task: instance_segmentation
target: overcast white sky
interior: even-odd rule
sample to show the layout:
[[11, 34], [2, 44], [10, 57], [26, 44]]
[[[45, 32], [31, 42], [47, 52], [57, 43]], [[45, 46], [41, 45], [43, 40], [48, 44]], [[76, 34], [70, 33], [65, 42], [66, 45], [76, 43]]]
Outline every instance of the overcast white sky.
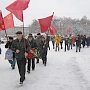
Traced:
[[[25, 26], [27, 26], [32, 23], [33, 18], [34, 19], [37, 19], [48, 16], [52, 14], [54, 11], [54, 15], [57, 16], [61, 17], [66, 16], [64, 17], [78, 18], [82, 18], [83, 16], [87, 16], [90, 20], [90, 0], [31, 0], [29, 6], [29, 8], [24, 11], [24, 16]], [[6, 16], [9, 12], [4, 8], [14, 1], [16, 0], [0, 0], [0, 9], [2, 10], [3, 16]], [[21, 25], [22, 23], [18, 20], [15, 18], [14, 17], [15, 25]]]

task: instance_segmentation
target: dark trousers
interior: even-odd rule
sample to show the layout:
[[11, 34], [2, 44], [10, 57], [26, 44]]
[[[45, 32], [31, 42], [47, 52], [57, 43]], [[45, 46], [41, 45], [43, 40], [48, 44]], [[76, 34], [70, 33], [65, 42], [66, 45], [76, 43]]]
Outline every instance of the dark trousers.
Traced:
[[62, 49], [63, 49], [63, 45], [62, 47], [63, 42], [60, 42], [61, 48]]
[[37, 62], [35, 63], [39, 63], [39, 58], [37, 56], [36, 60], [37, 58]]
[[42, 57], [43, 63], [46, 67], [47, 61], [47, 55], [45, 55]]
[[46, 67], [47, 61], [47, 50], [44, 51], [43, 49], [42, 58], [43, 63]]
[[82, 43], [84, 49], [85, 46], [85, 42]]
[[81, 46], [77, 46], [76, 44], [76, 51], [77, 53], [79, 49], [79, 53], [81, 49]]
[[25, 76], [26, 66], [26, 59], [24, 58], [20, 60], [17, 59], [17, 64], [20, 76], [20, 82], [23, 82], [25, 80]]
[[56, 48], [55, 51], [57, 51], [57, 48], [59, 52], [59, 44], [56, 44]]
[[72, 48], [72, 43], [69, 43], [69, 51], [71, 46], [71, 50]]
[[68, 44], [65, 44], [65, 52], [67, 47], [67, 50], [69, 50]]
[[35, 68], [35, 58], [31, 59], [28, 59], [27, 71], [30, 71], [32, 65], [32, 70], [36, 69]]

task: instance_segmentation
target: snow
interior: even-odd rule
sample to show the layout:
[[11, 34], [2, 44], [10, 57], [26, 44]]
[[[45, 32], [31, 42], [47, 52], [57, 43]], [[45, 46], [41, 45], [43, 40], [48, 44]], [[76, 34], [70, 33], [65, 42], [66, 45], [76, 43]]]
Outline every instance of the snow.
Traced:
[[12, 70], [8, 61], [4, 59], [5, 57], [5, 53], [6, 49], [4, 48], [4, 44], [1, 45], [2, 50], [2, 54], [0, 56], [0, 90], [90, 90], [90, 48], [88, 48], [86, 47], [81, 49], [81, 52], [76, 53], [75, 50], [75, 46], [72, 50], [65, 52], [64, 53], [64, 49], [60, 50], [59, 52], [55, 52], [55, 50], [51, 48], [53, 47], [52, 46], [50, 42], [51, 50], [48, 51], [48, 60], [46, 68], [42, 63], [42, 61], [41, 59], [39, 64], [36, 64], [36, 68], [35, 71], [31, 71], [31, 72], [29, 75], [26, 71], [26, 79], [23, 86], [19, 87], [17, 87], [19, 83], [19, 76], [17, 66], [17, 64], [15, 70]]

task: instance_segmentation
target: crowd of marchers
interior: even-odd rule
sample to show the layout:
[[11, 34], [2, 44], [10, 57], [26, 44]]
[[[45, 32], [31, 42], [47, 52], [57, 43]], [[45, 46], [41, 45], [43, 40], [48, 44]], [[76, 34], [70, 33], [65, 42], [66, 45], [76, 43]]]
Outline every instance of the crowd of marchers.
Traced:
[[[47, 54], [49, 43], [48, 34], [44, 35], [41, 35], [39, 32], [34, 38], [33, 35], [30, 33], [28, 36], [28, 38], [25, 38], [22, 33], [23, 32], [20, 31], [16, 32], [16, 39], [15, 39], [12, 37], [8, 37], [8, 40], [6, 44], [5, 43], [5, 48], [7, 48], [5, 55], [5, 60], [6, 58], [9, 62], [13, 71], [15, 68], [16, 62], [17, 64], [20, 77], [20, 84], [24, 84], [23, 83], [25, 79], [25, 73], [27, 69], [27, 73], [30, 73], [31, 69], [34, 71], [35, 70], [35, 66], [36, 62], [38, 64], [40, 60], [41, 59], [44, 66], [48, 65], [47, 64]], [[1, 47], [0, 50], [2, 53]]]
[[76, 47], [76, 52], [80, 51], [78, 52], [80, 52], [82, 47], [83, 49], [85, 46], [89, 47], [90, 45], [90, 37], [86, 37], [86, 35], [78, 35], [80, 34], [76, 35], [71, 35], [73, 34], [63, 36], [61, 35], [57, 35], [59, 34], [56, 35], [51, 37], [52, 45], [53, 45], [53, 49], [55, 49], [55, 51], [59, 51], [61, 49], [59, 48], [64, 49], [65, 53], [68, 49], [68, 51], [74, 47]]
[[[20, 77], [20, 84], [24, 84], [23, 83], [25, 79], [25, 74], [27, 70], [27, 73], [30, 73], [31, 69], [34, 71], [35, 69], [36, 64], [37, 64], [42, 60], [43, 65], [46, 66], [47, 64], [47, 54], [48, 50], [52, 49], [51, 48], [51, 45], [48, 45], [51, 43], [49, 43], [51, 40], [52, 44], [54, 50], [55, 48], [55, 51], [60, 51], [58, 50], [63, 49], [65, 52], [70, 50], [74, 47], [76, 48], [76, 52], [80, 52], [82, 47], [83, 49], [85, 46], [89, 47], [90, 45], [90, 37], [86, 37], [86, 35], [79, 35], [79, 34], [75, 36], [76, 35], [69, 34], [71, 35], [64, 35], [64, 36], [57, 34], [58, 35], [53, 35], [49, 36], [48, 34], [41, 35], [41, 33], [37, 33], [37, 34], [38, 35], [34, 36], [30, 33], [27, 38], [24, 37], [21, 31], [17, 31], [19, 32], [16, 32], [16, 36], [15, 40], [14, 38], [10, 36], [9, 38], [8, 36], [8, 40], [5, 45], [5, 48], [7, 48], [7, 50], [5, 54], [5, 60], [6, 58], [9, 62], [13, 71], [15, 68], [16, 62], [17, 64]], [[2, 51], [0, 47], [0, 55]]]

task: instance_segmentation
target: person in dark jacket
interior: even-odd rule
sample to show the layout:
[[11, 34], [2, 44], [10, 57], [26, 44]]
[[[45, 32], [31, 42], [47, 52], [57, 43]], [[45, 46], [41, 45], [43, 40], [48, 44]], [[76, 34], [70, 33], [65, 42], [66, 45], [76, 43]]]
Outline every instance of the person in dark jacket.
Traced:
[[45, 67], [47, 63], [47, 54], [48, 48], [47, 37], [45, 38], [43, 35], [42, 38], [42, 60]]
[[68, 51], [69, 49], [69, 44], [68, 39], [69, 41], [67, 34], [64, 39], [65, 41], [65, 53], [67, 48]]
[[86, 43], [86, 35], [85, 35], [83, 36], [82, 37], [82, 41], [83, 49], [85, 47]]
[[61, 42], [60, 40], [61, 49], [63, 49], [63, 36], [61, 34]]
[[39, 33], [37, 33], [37, 36], [35, 40], [36, 40], [37, 48], [37, 53], [38, 55], [37, 62], [35, 63], [39, 63], [39, 59], [43, 58], [42, 57], [42, 35]]
[[55, 36], [51, 36], [52, 46], [53, 44], [53, 50], [55, 47], [55, 40], [54, 42]]
[[90, 45], [90, 37], [87, 37], [86, 40], [86, 44], [88, 48]]
[[80, 53], [81, 47], [81, 39], [80, 35], [77, 35], [76, 40], [76, 52], [78, 52], [78, 49]]
[[17, 37], [13, 42], [12, 45], [12, 50], [16, 51], [15, 52], [15, 56], [17, 61], [17, 64], [20, 76], [20, 84], [23, 84], [23, 82], [25, 79], [26, 63], [26, 58], [28, 54], [27, 51], [28, 53], [28, 48], [30, 48], [28, 41], [24, 38], [21, 31], [19, 31], [16, 33]]
[[[8, 60], [11, 65], [12, 69], [15, 69], [16, 60], [15, 59], [15, 52], [13, 52], [13, 59], [12, 60]], [[9, 37], [9, 42], [8, 40], [5, 46], [5, 48], [11, 49], [11, 46], [13, 41], [13, 37]]]
[[[29, 43], [30, 47], [30, 50], [35, 50], [37, 47], [36, 43], [32, 35], [33, 34], [29, 34], [28, 39], [27, 39]], [[35, 70], [35, 60], [34, 53], [32, 58], [28, 58], [28, 59], [27, 72], [30, 73], [31, 63], [32, 65], [32, 70]], [[34, 52], [35, 54], [35, 51]]]
[[50, 51], [50, 44], [49, 46], [50, 38], [50, 37], [47, 33], [46, 36], [47, 45]]
[[71, 48], [72, 50], [72, 36], [71, 33], [68, 39], [69, 46], [68, 46], [70, 51]]

